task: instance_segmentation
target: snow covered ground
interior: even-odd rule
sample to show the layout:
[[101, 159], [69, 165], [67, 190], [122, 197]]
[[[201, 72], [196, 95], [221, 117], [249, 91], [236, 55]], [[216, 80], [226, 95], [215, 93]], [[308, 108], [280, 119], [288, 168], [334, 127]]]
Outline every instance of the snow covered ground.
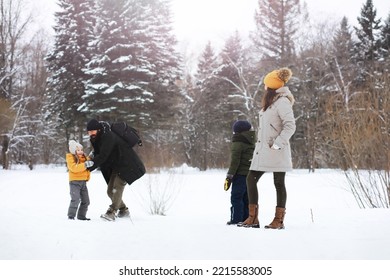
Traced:
[[[333, 170], [319, 170], [311, 174], [304, 170], [296, 170], [287, 174], [286, 181], [288, 196], [284, 230], [250, 229], [225, 225], [229, 218], [230, 194], [222, 189], [226, 170], [212, 170], [204, 172], [186, 167], [146, 175], [131, 186], [126, 187], [124, 199], [131, 212], [131, 219], [118, 219], [114, 222], [105, 222], [98, 217], [107, 209], [110, 202], [106, 194], [106, 186], [100, 171], [94, 171], [88, 184], [91, 204], [87, 215], [92, 221], [69, 221], [66, 216], [70, 198], [66, 167], [40, 167], [33, 171], [22, 168], [0, 172], [0, 199], [1, 203], [0, 220], [0, 260], [159, 260], [163, 261], [182, 260], [242, 260], [390, 260], [390, 209], [359, 209], [341, 172]], [[264, 175], [259, 183], [260, 199], [259, 219], [262, 227], [271, 221], [274, 213], [275, 195], [271, 173]], [[150, 209], [156, 209], [158, 202], [165, 201], [159, 204], [166, 208], [165, 215], [150, 215]]]

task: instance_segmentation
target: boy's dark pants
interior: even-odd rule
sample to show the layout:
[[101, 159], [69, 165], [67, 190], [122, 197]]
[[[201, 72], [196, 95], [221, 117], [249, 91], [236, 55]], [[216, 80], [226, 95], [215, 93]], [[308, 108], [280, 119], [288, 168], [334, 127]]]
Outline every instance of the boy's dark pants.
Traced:
[[248, 200], [246, 180], [246, 175], [235, 175], [232, 182], [231, 199], [231, 222], [236, 223], [243, 222], [248, 216]]
[[85, 219], [89, 204], [90, 204], [89, 196], [88, 191], [86, 184], [86, 181], [70, 181], [69, 186], [70, 184], [70, 193], [71, 199], [68, 211], [68, 217], [72, 217], [72, 218], [76, 217], [76, 212], [77, 214], [77, 218], [80, 219]]

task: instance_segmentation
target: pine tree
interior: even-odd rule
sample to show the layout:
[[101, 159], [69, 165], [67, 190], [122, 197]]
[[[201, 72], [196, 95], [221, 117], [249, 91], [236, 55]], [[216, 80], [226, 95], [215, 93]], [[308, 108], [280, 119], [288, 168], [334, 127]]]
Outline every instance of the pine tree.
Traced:
[[[171, 166], [178, 161], [182, 162], [182, 135], [180, 131], [182, 127], [179, 125], [181, 117], [179, 111], [183, 105], [183, 98], [177, 85], [181, 79], [182, 73], [180, 68], [181, 58], [176, 49], [177, 41], [173, 31], [170, 7], [170, 0], [142, 0], [144, 6], [146, 10], [141, 26], [147, 26], [147, 30], [137, 32], [144, 35], [137, 42], [143, 44], [142, 52], [146, 58], [147, 67], [153, 74], [147, 81], [147, 87], [150, 93], [152, 93], [153, 102], [146, 104], [144, 111], [138, 116], [144, 119], [142, 123], [144, 125], [143, 130], [144, 139], [150, 147], [144, 150], [144, 157], [154, 159], [150, 163], [158, 167], [165, 166]], [[149, 115], [144, 115], [147, 111]]]
[[221, 78], [218, 89], [223, 97], [221, 101], [223, 107], [221, 113], [224, 113], [224, 125], [220, 127], [226, 133], [228, 138], [231, 134], [231, 124], [235, 117], [241, 116], [245, 114], [245, 100], [241, 98], [242, 86], [242, 78], [241, 74], [244, 66], [243, 48], [241, 43], [241, 39], [238, 32], [237, 32], [226, 40], [225, 45], [220, 55], [222, 63], [218, 74]]
[[295, 54], [294, 36], [295, 36], [298, 30], [299, 18], [301, 14], [300, 0], [258, 0], [258, 9], [255, 14], [255, 20], [256, 28], [255, 32], [251, 34], [251, 37], [255, 46], [259, 51], [265, 61], [269, 60], [274, 63], [287, 65], [292, 61]]
[[234, 84], [239, 84], [240, 80], [239, 75], [237, 72], [237, 68], [241, 68], [243, 66], [244, 58], [244, 51], [239, 33], [237, 31], [226, 40], [224, 47], [220, 54], [222, 61], [222, 67], [219, 73], [220, 76], [229, 78]]
[[222, 63], [219, 69], [218, 75], [222, 80], [220, 87], [221, 93], [224, 97], [223, 100], [226, 104], [226, 118], [230, 124], [232, 120], [240, 118], [245, 118], [249, 120], [254, 121], [251, 116], [253, 112], [253, 96], [252, 91], [257, 91], [251, 89], [250, 83], [253, 77], [250, 72], [251, 63], [247, 56], [248, 50], [243, 47], [241, 38], [238, 32], [236, 32], [226, 40], [225, 45], [220, 54]]
[[332, 43], [333, 47], [332, 52], [336, 57], [338, 61], [343, 62], [345, 62], [342, 64], [346, 64], [350, 59], [353, 51], [353, 47], [352, 34], [351, 29], [349, 25], [347, 17], [343, 17], [340, 23], [340, 28], [335, 31], [335, 35]]
[[385, 20], [381, 30], [381, 37], [380, 41], [381, 51], [381, 57], [385, 59], [390, 59], [390, 12], [386, 20]]
[[[114, 119], [115, 114], [122, 114], [126, 103], [148, 102], [149, 101], [141, 96], [144, 92], [141, 86], [134, 82], [136, 75], [139, 75], [139, 80], [145, 80], [144, 76], [148, 75], [146, 70], [144, 74], [141, 63], [138, 62], [145, 57], [135, 57], [136, 53], [134, 43], [137, 42], [136, 38], [132, 38], [128, 22], [130, 20], [126, 13], [129, 13], [128, 1], [122, 0], [115, 1], [103, 0], [97, 1], [96, 12], [96, 36], [91, 43], [92, 59], [88, 62], [85, 72], [89, 77], [85, 84], [86, 88], [82, 110], [93, 116], [99, 115], [103, 119], [107, 118]], [[139, 5], [135, 7], [139, 9]]]
[[82, 110], [90, 114], [111, 120], [120, 119], [146, 126], [152, 124], [157, 118], [157, 112], [169, 112], [166, 107], [161, 110], [161, 106], [167, 105], [175, 89], [174, 83], [179, 74], [178, 65], [179, 58], [174, 49], [176, 41], [171, 32], [169, 10], [165, 1], [149, 0], [120, 0], [113, 2], [109, 0], [99, 0], [97, 10], [97, 35], [94, 41], [94, 54], [85, 71], [90, 77], [86, 84], [87, 88], [84, 98], [85, 102]]
[[166, 127], [170, 130], [172, 130], [171, 124], [176, 110], [177, 104], [180, 101], [179, 90], [175, 83], [182, 77], [182, 71], [180, 67], [181, 59], [180, 55], [176, 50], [177, 41], [173, 31], [170, 7], [170, 0], [148, 0], [144, 2], [150, 7], [151, 12], [148, 24], [148, 31], [146, 34], [144, 51], [147, 55], [151, 70], [155, 73], [150, 82], [150, 90], [155, 94], [154, 101], [149, 109], [152, 113], [151, 119], [153, 123], [152, 127]]
[[353, 52], [353, 46], [352, 33], [346, 17], [343, 17], [339, 29], [336, 30], [334, 38], [332, 44], [331, 54], [329, 58], [326, 62], [332, 75], [331, 76], [336, 86], [337, 90], [343, 98], [345, 107], [348, 108], [349, 101], [351, 93], [351, 85], [353, 80], [354, 72], [351, 61]]
[[86, 76], [82, 70], [85, 66], [86, 62], [90, 60], [90, 52], [88, 47], [88, 43], [91, 39], [94, 20], [92, 13], [94, 0], [59, 0], [60, 11], [55, 13], [56, 25], [54, 28], [55, 32], [55, 41], [53, 49], [46, 58], [48, 65], [48, 69], [51, 74], [48, 80], [47, 97], [47, 104], [46, 109], [48, 121], [57, 122], [57, 125], [65, 130], [67, 138], [74, 134], [78, 133], [81, 140], [85, 129], [85, 125], [86, 119], [84, 114], [79, 112], [79, 108], [83, 102], [82, 98], [85, 90], [84, 83]]
[[[198, 71], [196, 75], [196, 92], [194, 97], [193, 114], [195, 126], [195, 141], [199, 144], [194, 147], [193, 156], [195, 166], [199, 166], [202, 170], [206, 170], [210, 166], [215, 166], [211, 163], [217, 159], [213, 157], [216, 147], [215, 143], [218, 142], [217, 134], [220, 130], [221, 116], [220, 106], [222, 98], [216, 86], [220, 80], [217, 78], [218, 66], [218, 58], [210, 42], [207, 43], [200, 57], [198, 65]], [[221, 145], [221, 141], [217, 144]]]
[[355, 56], [355, 61], [372, 62], [377, 60], [379, 56], [380, 37], [381, 21], [380, 19], [377, 19], [377, 14], [376, 10], [373, 5], [372, 0], [367, 0], [361, 9], [361, 15], [357, 18], [358, 20], [359, 26], [354, 28], [358, 39], [355, 46], [356, 55]]

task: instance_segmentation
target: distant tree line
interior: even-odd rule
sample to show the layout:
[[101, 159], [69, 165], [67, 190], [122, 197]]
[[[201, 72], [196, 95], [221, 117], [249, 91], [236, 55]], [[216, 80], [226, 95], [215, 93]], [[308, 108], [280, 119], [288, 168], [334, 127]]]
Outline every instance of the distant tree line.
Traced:
[[238, 32], [231, 34], [220, 51], [208, 42], [197, 61], [195, 75], [186, 68], [189, 59], [177, 52], [177, 41], [173, 33], [169, 0], [58, 0], [60, 9], [56, 14], [54, 43], [42, 31], [27, 38], [27, 28], [32, 18], [22, 14], [22, 1], [0, 0], [0, 162], [5, 170], [13, 164], [28, 164], [32, 170], [35, 164], [63, 163], [68, 140], [75, 138], [89, 148], [85, 129], [88, 119], [95, 118], [111, 122], [123, 120], [140, 130], [145, 145], [138, 150], [149, 169], [176, 166], [184, 163], [202, 170], [227, 167], [233, 121], [246, 118], [257, 128], [257, 120], [263, 88], [262, 80], [265, 74], [274, 69], [286, 66], [293, 70], [293, 78], [288, 84], [297, 101], [294, 108], [298, 128], [292, 140], [294, 167], [314, 170], [318, 168], [367, 169], [390, 170], [390, 83], [389, 79], [390, 59], [390, 15], [384, 20], [378, 18], [372, 0], [367, 0], [361, 9], [357, 26], [350, 26], [346, 17], [338, 23], [330, 22], [313, 23], [301, 0], [260, 0], [254, 13], [255, 29], [250, 35], [250, 43], [246, 44]]

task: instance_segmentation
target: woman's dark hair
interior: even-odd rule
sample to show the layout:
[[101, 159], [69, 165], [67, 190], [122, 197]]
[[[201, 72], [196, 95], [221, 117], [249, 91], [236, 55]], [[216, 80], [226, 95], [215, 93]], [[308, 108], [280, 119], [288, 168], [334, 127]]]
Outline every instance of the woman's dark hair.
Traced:
[[274, 101], [274, 99], [277, 94], [275, 89], [267, 88], [265, 94], [263, 95], [262, 102], [262, 107], [263, 111], [265, 111], [271, 106]]

